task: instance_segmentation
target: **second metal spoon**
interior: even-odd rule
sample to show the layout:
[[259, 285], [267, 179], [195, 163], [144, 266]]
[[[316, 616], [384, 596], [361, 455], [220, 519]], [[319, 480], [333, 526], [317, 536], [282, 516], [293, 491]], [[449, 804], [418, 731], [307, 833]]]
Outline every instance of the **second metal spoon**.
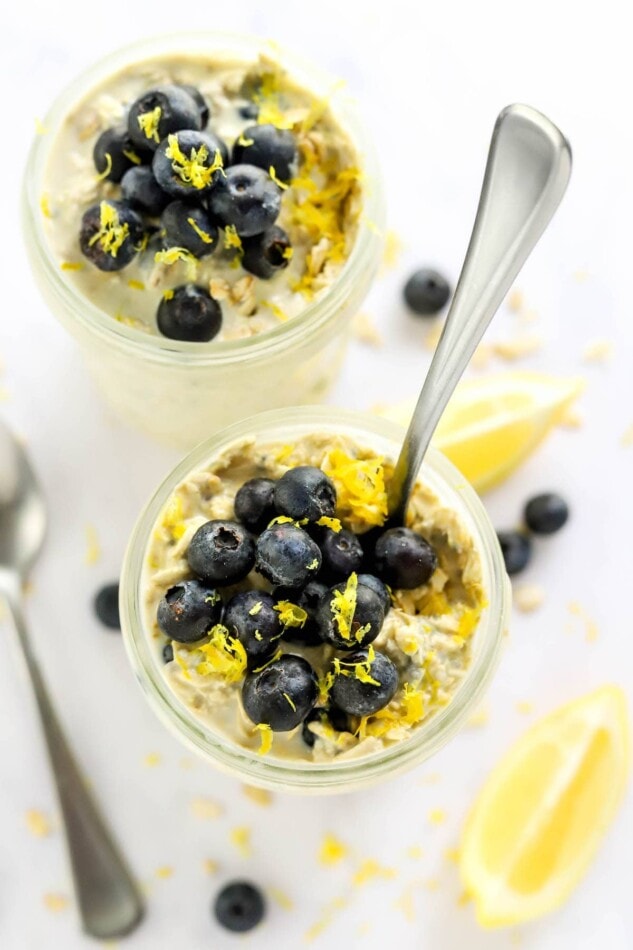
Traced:
[[501, 112], [494, 127], [478, 210], [466, 256], [445, 325], [410, 423], [389, 489], [390, 514], [395, 522], [404, 523], [408, 501], [429, 443], [446, 405], [484, 333], [512, 283], [554, 214], [566, 189], [571, 171], [571, 149], [565, 137], [549, 119], [528, 105], [510, 105]]

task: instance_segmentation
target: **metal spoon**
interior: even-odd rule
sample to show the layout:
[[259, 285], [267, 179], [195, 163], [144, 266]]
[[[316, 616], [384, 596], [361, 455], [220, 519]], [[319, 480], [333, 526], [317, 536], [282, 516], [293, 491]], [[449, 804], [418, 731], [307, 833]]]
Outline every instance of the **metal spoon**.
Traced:
[[389, 489], [389, 512], [394, 522], [404, 524], [408, 501], [429, 443], [447, 403], [499, 305], [555, 212], [567, 187], [571, 171], [571, 150], [568, 142], [555, 125], [539, 112], [525, 105], [511, 105], [501, 112], [494, 127], [478, 209], [469, 246], [445, 325], [406, 434]]
[[26, 454], [7, 427], [0, 420], [0, 595], [7, 603], [34, 691], [62, 813], [78, 905], [83, 928], [89, 935], [102, 939], [125, 935], [136, 927], [144, 913], [143, 901], [126, 865], [87, 790], [48, 695], [38, 663], [30, 643], [22, 609], [21, 583], [33, 565], [42, 547], [46, 526], [46, 511], [44, 498]]

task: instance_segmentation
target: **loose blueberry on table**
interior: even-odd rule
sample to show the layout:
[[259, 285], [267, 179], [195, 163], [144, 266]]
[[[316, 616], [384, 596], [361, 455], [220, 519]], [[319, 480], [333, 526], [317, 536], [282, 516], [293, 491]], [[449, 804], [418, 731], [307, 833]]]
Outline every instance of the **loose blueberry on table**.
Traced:
[[254, 885], [245, 881], [236, 881], [225, 885], [217, 895], [215, 899], [213, 910], [218, 923], [229, 931], [240, 933], [250, 931], [261, 922], [265, 915], [266, 907], [264, 898], [260, 890]]

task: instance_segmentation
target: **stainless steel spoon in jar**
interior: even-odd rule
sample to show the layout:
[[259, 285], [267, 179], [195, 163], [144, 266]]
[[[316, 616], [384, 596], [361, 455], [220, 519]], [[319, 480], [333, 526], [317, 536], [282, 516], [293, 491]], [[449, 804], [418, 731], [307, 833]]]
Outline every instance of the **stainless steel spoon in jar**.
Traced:
[[134, 929], [142, 919], [144, 911], [143, 900], [125, 862], [88, 791], [67, 741], [50, 698], [36, 657], [31, 644], [23, 614], [22, 585], [41, 550], [45, 535], [47, 517], [44, 498], [25, 451], [4, 423], [0, 420], [0, 598], [7, 604], [28, 674], [31, 680], [60, 804], [80, 917], [85, 932], [94, 937], [104, 939], [125, 935]]
[[566, 189], [571, 174], [571, 149], [565, 137], [549, 119], [528, 105], [510, 105], [499, 114], [493, 131], [479, 204], [470, 242], [444, 328], [407, 431], [389, 488], [389, 506], [392, 523], [404, 524], [408, 502], [429, 443], [446, 405], [484, 333], [514, 280], [554, 214]]

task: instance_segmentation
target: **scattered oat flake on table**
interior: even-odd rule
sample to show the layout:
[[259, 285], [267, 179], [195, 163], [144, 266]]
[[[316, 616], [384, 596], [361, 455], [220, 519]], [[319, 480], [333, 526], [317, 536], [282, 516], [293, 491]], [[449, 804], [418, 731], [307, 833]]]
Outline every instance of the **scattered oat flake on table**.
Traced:
[[443, 809], [439, 808], [435, 808], [430, 810], [428, 814], [428, 819], [431, 824], [436, 825], [440, 825], [444, 823], [446, 819], [446, 813]]
[[43, 896], [43, 901], [46, 908], [52, 912], [57, 913], [64, 911], [69, 907], [70, 901], [68, 897], [62, 894], [56, 893], [45, 893]]
[[579, 619], [583, 624], [585, 632], [585, 639], [589, 642], [594, 642], [598, 637], [599, 633], [597, 625], [588, 614], [582, 605], [578, 602], [569, 602], [568, 609], [571, 614]]
[[25, 819], [27, 827], [30, 833], [36, 837], [46, 837], [50, 835], [52, 831], [52, 826], [50, 820], [44, 812], [36, 809], [30, 809], [25, 814]]
[[247, 826], [237, 826], [230, 830], [230, 841], [242, 856], [246, 858], [252, 856], [251, 835], [251, 829]]
[[424, 341], [424, 348], [430, 351], [434, 352], [442, 334], [444, 326], [444, 322], [437, 322], [430, 328], [426, 334]]
[[277, 888], [269, 888], [269, 894], [278, 905], [283, 909], [290, 912], [294, 907], [294, 903], [290, 897], [283, 891]]
[[243, 794], [252, 801], [262, 807], [269, 807], [273, 801], [273, 796], [271, 792], [265, 789], [243, 784], [242, 789]]
[[174, 871], [172, 867], [165, 865], [157, 868], [155, 872], [155, 876], [160, 879], [168, 879], [173, 875]]
[[161, 763], [162, 759], [160, 754], [155, 752], [151, 752], [146, 755], [143, 759], [143, 764], [147, 767], [152, 768], [157, 766]]
[[494, 355], [507, 361], [515, 361], [534, 354], [543, 348], [543, 339], [539, 336], [526, 334], [518, 336], [514, 340], [500, 341], [491, 344]]
[[224, 808], [222, 804], [212, 799], [197, 797], [191, 803], [191, 811], [196, 818], [203, 820], [213, 820], [218, 818], [224, 813]]
[[398, 875], [395, 869], [384, 866], [372, 858], [368, 858], [361, 862], [359, 867], [352, 877], [352, 884], [355, 886], [361, 886], [377, 878], [392, 879]]
[[589, 341], [583, 351], [582, 358], [584, 362], [593, 363], [603, 363], [607, 361], [612, 357], [613, 351], [613, 345], [609, 340], [603, 339]]
[[386, 231], [382, 261], [383, 267], [386, 270], [394, 269], [398, 264], [403, 248], [402, 242], [396, 231], [390, 229]]
[[97, 563], [101, 556], [101, 551], [97, 532], [95, 526], [88, 524], [85, 529], [86, 541], [85, 563], [88, 565], [93, 565]]
[[322, 841], [318, 854], [318, 862], [326, 866], [336, 865], [348, 855], [348, 849], [346, 845], [332, 834], [326, 833]]
[[509, 294], [506, 301], [507, 306], [510, 311], [514, 313], [519, 313], [524, 309], [525, 303], [523, 293], [518, 288], [514, 288]]
[[631, 424], [625, 431], [622, 436], [620, 441], [621, 445], [625, 447], [629, 447], [633, 446], [633, 424]]
[[526, 613], [530, 613], [535, 611], [543, 604], [545, 597], [545, 593], [542, 587], [536, 584], [525, 583], [517, 585], [513, 593], [513, 602], [519, 611]]
[[528, 701], [520, 700], [515, 703], [515, 708], [517, 712], [524, 715], [530, 715], [533, 711], [533, 704]]
[[203, 869], [207, 874], [212, 875], [216, 874], [219, 869], [219, 863], [211, 859], [204, 859], [202, 863], [203, 865]]
[[384, 338], [374, 323], [372, 317], [366, 313], [361, 312], [355, 315], [352, 324], [352, 332], [354, 337], [358, 340], [371, 346], [378, 348], [384, 346]]

